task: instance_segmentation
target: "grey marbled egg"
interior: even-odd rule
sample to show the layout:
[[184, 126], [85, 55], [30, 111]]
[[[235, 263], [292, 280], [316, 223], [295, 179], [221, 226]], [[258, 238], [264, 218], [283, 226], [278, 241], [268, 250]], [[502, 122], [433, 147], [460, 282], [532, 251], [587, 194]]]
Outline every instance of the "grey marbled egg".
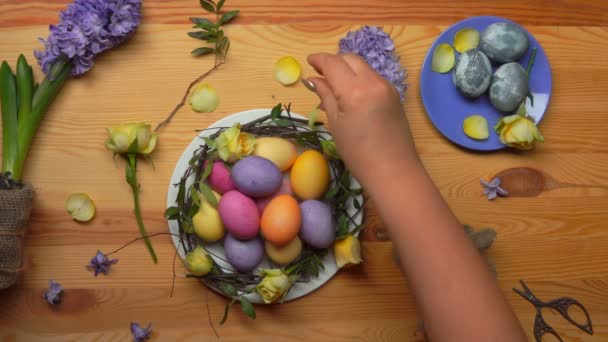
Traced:
[[502, 65], [497, 69], [492, 77], [489, 94], [491, 103], [500, 111], [505, 112], [512, 112], [516, 110], [521, 103], [522, 103], [529, 92], [528, 81], [525, 71], [521, 65], [515, 62]]
[[465, 96], [469, 98], [476, 98], [484, 94], [490, 85], [492, 74], [491, 63], [485, 54], [480, 51], [472, 49], [463, 53], [459, 58], [453, 73], [453, 81], [459, 91]]
[[491, 61], [499, 64], [516, 61], [523, 56], [528, 49], [529, 43], [527, 34], [523, 29], [513, 23], [505, 22], [500, 22], [489, 25], [481, 34], [479, 48], [484, 52]]

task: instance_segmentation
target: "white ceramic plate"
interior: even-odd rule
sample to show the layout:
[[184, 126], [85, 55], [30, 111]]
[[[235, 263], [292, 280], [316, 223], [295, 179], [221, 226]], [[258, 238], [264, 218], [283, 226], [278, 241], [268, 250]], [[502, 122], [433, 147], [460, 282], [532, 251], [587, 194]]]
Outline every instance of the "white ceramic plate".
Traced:
[[[318, 288], [327, 282], [337, 273], [338, 269], [332, 252], [330, 248], [330, 251], [324, 259], [324, 269], [320, 272], [318, 277], [312, 279], [308, 282], [296, 282], [284, 300], [289, 301], [305, 296]], [[171, 207], [175, 205], [178, 189], [173, 185], [178, 183], [188, 166], [189, 161], [197, 148], [204, 144], [202, 137], [211, 135], [217, 131], [216, 129], [209, 129], [200, 133], [187, 147], [178, 161], [175, 168], [170, 181], [167, 197], [167, 207]], [[233, 114], [214, 123], [208, 128], [216, 128], [229, 127], [238, 122], [243, 124], [269, 114], [271, 109], [255, 109]], [[210, 252], [225, 259], [223, 242], [209, 243], [201, 242]], [[185, 253], [177, 236], [171, 236], [181, 258], [185, 259]], [[357, 225], [361, 224], [363, 212], [362, 210], [353, 218], [356, 223], [351, 223], [349, 229], [353, 229]], [[179, 234], [179, 229], [177, 221], [169, 221], [169, 231], [174, 234]], [[250, 294], [246, 297], [253, 303], [263, 304], [263, 302], [257, 294]], [[272, 265], [266, 257], [257, 268], [268, 268]], [[354, 215], [357, 211], [351, 201], [348, 205], [348, 211], [350, 215]], [[233, 268], [224, 261], [214, 258], [217, 263], [229, 269]], [[192, 184], [194, 175], [192, 175], [188, 181], [187, 188]], [[299, 115], [292, 113], [292, 117], [306, 119]], [[364, 203], [361, 195], [356, 198], [360, 203]], [[355, 187], [359, 185], [353, 178], [351, 182]]]

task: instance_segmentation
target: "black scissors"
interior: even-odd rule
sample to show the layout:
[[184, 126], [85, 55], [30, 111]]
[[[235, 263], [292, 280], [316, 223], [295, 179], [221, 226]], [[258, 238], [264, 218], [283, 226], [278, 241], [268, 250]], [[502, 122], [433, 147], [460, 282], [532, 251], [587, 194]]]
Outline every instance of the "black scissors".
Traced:
[[[562, 339], [553, 328], [549, 326], [543, 318], [541, 310], [543, 308], [550, 308], [555, 310], [561, 314], [568, 321], [580, 329], [593, 336], [592, 322], [587, 311], [581, 303], [574, 299], [565, 297], [560, 298], [546, 302], [539, 300], [530, 290], [521, 279], [520, 282], [524, 289], [524, 291], [514, 288], [512, 289], [520, 295], [533, 304], [537, 312], [535, 317], [534, 330], [534, 335], [537, 342], [541, 341], [543, 335], [550, 334], [557, 338], [560, 342], [564, 342]], [[572, 306], [578, 306], [584, 313], [586, 317], [586, 322], [582, 324], [576, 322], [569, 316], [568, 309]]]

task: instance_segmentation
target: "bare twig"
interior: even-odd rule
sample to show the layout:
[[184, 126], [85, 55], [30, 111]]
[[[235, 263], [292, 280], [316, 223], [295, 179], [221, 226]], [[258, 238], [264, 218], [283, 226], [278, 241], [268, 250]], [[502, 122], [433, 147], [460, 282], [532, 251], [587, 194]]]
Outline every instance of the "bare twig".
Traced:
[[156, 132], [161, 128], [170, 123], [172, 119], [179, 110], [180, 108], [184, 106], [191, 91], [194, 85], [195, 85], [201, 81], [205, 78], [211, 73], [215, 70], [219, 68], [225, 62], [216, 60], [216, 62], [212, 68], [191, 82], [188, 86], [181, 100], [163, 121], [159, 123], [155, 129]]
[[212, 320], [209, 305], [209, 294], [210, 290], [208, 289], [204, 292], [206, 292], [205, 298], [206, 306], [208, 317], [209, 324], [211, 327], [217, 339], [219, 339], [219, 335]]

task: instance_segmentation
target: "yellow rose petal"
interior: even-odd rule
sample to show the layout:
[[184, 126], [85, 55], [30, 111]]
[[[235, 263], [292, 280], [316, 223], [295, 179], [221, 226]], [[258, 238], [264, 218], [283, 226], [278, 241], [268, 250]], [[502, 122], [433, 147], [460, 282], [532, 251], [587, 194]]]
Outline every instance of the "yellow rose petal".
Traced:
[[489, 132], [488, 123], [484, 116], [478, 115], [473, 115], [466, 118], [463, 123], [463, 128], [466, 135], [474, 139], [482, 140], [483, 139], [487, 139], [489, 136]]
[[446, 43], [442, 43], [437, 46], [433, 54], [432, 63], [432, 71], [440, 73], [446, 73], [450, 71], [454, 67], [455, 63], [455, 56], [454, 49], [450, 45]]
[[95, 206], [91, 198], [87, 194], [83, 193], [76, 193], [70, 195], [66, 201], [65, 206], [66, 209], [70, 214], [74, 220], [84, 222], [90, 221], [94, 217], [95, 213]]
[[286, 86], [293, 84], [298, 81], [301, 75], [301, 67], [298, 61], [294, 57], [290, 56], [287, 56], [280, 59], [275, 63], [274, 72], [274, 76], [277, 81]]
[[202, 113], [212, 112], [216, 109], [219, 103], [219, 98], [216, 91], [209, 83], [203, 83], [196, 86], [189, 99], [192, 109], [198, 112], [204, 112]]
[[480, 34], [477, 30], [470, 28], [460, 29], [455, 35], [454, 38], [454, 47], [458, 52], [463, 53], [468, 50], [477, 48], [479, 44], [480, 38]]

